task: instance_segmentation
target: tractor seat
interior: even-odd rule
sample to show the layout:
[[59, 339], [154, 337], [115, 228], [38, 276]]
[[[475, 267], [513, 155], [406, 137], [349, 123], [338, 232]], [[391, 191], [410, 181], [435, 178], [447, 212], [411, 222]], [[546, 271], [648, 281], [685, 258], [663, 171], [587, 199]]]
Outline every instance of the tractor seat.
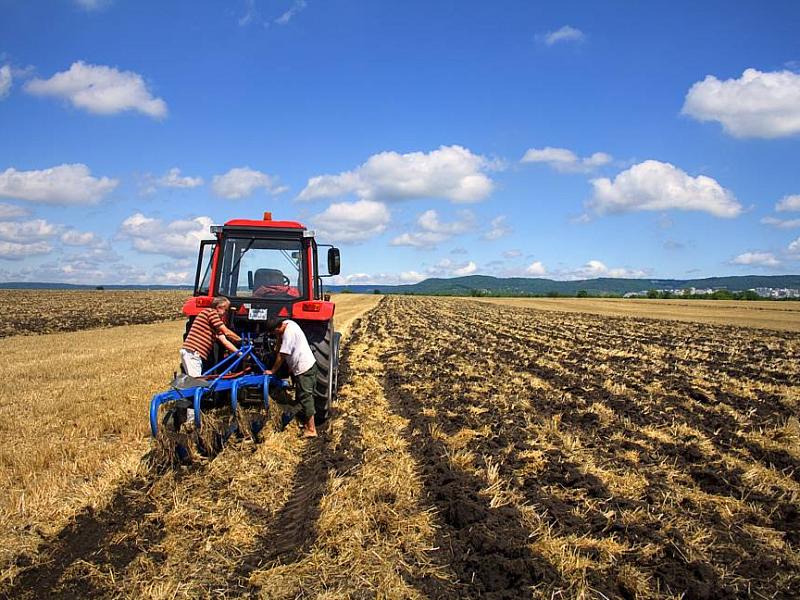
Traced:
[[301, 296], [298, 288], [287, 284], [287, 279], [282, 271], [275, 269], [263, 268], [255, 271], [253, 279], [253, 297], [260, 298], [264, 298], [273, 296], [295, 298]]
[[253, 286], [256, 290], [263, 286], [281, 286], [285, 285], [285, 277], [283, 272], [279, 269], [261, 268], [255, 271], [253, 278]]

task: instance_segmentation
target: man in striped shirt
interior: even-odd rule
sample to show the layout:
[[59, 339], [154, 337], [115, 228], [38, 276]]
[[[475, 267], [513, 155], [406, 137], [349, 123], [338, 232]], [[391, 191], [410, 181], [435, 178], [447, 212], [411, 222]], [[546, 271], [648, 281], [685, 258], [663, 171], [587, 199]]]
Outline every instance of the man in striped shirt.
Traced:
[[224, 324], [230, 307], [230, 302], [227, 298], [219, 296], [214, 298], [210, 307], [201, 311], [194, 320], [188, 334], [180, 351], [181, 363], [186, 374], [192, 377], [198, 377], [202, 374], [203, 366], [203, 360], [207, 359], [211, 353], [215, 341], [218, 341], [231, 352], [238, 352], [238, 348], [230, 341], [241, 342], [241, 338]]

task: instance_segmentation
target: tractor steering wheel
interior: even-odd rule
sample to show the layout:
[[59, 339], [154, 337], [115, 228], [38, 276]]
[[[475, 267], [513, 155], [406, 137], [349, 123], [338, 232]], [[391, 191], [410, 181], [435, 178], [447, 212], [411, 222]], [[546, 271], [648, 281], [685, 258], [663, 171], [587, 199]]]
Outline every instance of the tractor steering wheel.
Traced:
[[288, 287], [291, 285], [290, 280], [286, 275], [282, 275], [283, 281], [283, 285], [287, 287]]

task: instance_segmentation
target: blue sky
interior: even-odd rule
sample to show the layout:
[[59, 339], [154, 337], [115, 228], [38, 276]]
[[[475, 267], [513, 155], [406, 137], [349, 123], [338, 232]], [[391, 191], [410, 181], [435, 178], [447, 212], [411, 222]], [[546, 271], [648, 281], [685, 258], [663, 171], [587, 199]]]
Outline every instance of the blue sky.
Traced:
[[0, 1], [0, 279], [84, 283], [190, 283], [197, 249], [210, 224], [271, 210], [276, 218], [300, 219], [343, 250], [342, 282], [375, 283], [413, 282], [429, 276], [480, 274], [568, 279], [604, 276], [691, 278], [716, 275], [800, 273], [800, 48], [798, 3], [662, 2], [372, 2], [305, 0], [231, 0], [224, 2], [152, 2], [124, 0], [56, 0], [45, 2]]

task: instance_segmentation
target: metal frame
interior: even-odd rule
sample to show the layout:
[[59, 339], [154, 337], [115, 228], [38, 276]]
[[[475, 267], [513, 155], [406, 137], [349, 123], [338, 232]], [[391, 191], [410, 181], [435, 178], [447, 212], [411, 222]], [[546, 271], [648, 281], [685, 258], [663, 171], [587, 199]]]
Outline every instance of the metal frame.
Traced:
[[[154, 395], [150, 404], [150, 423], [152, 436], [157, 438], [158, 430], [158, 416], [159, 408], [165, 403], [183, 400], [191, 400], [194, 408], [194, 427], [199, 430], [202, 422], [201, 411], [201, 405], [203, 397], [214, 392], [231, 391], [231, 407], [234, 415], [238, 407], [238, 389], [251, 387], [262, 389], [265, 410], [269, 408], [269, 390], [271, 386], [282, 390], [288, 387], [287, 382], [273, 375], [263, 374], [267, 369], [255, 354], [252, 340], [248, 337], [244, 337], [239, 352], [229, 355], [215, 365], [204, 372], [201, 377], [210, 377], [212, 373], [224, 367], [223, 371], [212, 380], [208, 386], [197, 386], [179, 390], [174, 389]], [[224, 377], [244, 361], [247, 356], [252, 358], [262, 374], [251, 374], [229, 379]]]

